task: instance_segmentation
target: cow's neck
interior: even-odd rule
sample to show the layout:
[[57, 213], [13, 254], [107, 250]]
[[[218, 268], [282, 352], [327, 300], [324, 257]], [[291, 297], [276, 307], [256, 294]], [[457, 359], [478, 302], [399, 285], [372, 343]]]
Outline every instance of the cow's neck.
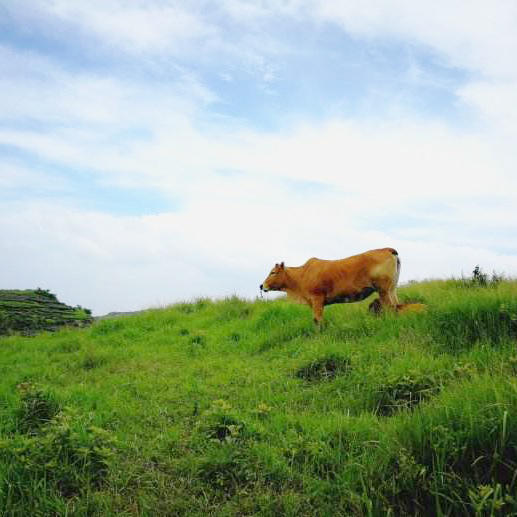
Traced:
[[290, 268], [286, 268], [287, 276], [286, 274], [288, 280], [284, 289], [288, 297], [294, 301], [305, 304], [311, 305], [311, 301], [310, 297], [304, 290], [300, 281], [300, 277], [302, 276], [304, 271], [303, 267], [294, 267]]
[[284, 289], [287, 294], [293, 294], [299, 292], [298, 273], [297, 268], [286, 268], [285, 275], [286, 280], [286, 284]]

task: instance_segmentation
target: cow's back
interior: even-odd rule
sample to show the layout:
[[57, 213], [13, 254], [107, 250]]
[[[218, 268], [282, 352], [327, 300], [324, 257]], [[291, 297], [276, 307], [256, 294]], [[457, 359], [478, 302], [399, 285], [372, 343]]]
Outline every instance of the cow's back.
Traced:
[[304, 271], [301, 277], [302, 285], [305, 289], [316, 294], [336, 295], [342, 292], [352, 292], [359, 291], [372, 286], [379, 280], [396, 275], [397, 271], [397, 252], [392, 248], [383, 248], [369, 251], [342, 259], [334, 260], [326, 260], [314, 258], [309, 259], [302, 267]]

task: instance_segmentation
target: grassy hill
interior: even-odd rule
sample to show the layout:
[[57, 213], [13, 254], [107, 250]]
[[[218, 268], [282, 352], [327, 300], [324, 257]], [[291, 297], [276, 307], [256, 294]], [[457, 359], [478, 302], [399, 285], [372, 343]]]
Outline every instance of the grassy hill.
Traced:
[[283, 301], [203, 300], [125, 317], [103, 320], [86, 329], [67, 329], [30, 338], [8, 337], [0, 339], [0, 506], [6, 515], [323, 515], [484, 515], [517, 513], [517, 283], [446, 280], [411, 284], [398, 290], [401, 300], [428, 303], [427, 313], [374, 316], [367, 313], [367, 303], [331, 306], [325, 310], [326, 326], [321, 332], [314, 327], [310, 309]]
[[0, 290], [0, 335], [16, 332], [30, 335], [42, 330], [55, 330], [64, 325], [80, 326], [92, 322], [91, 314], [89, 310], [78, 307], [72, 307], [58, 301], [57, 296], [47, 290], [37, 289], [35, 290]]

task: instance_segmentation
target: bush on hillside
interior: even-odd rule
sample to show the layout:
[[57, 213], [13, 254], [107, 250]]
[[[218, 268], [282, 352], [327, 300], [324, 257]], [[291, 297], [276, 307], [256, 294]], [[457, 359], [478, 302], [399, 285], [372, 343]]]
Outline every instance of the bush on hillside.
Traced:
[[461, 279], [457, 280], [457, 286], [465, 288], [483, 288], [490, 287], [494, 288], [498, 286], [505, 278], [503, 274], [500, 274], [493, 271], [491, 276], [487, 273], [485, 273], [479, 265], [476, 265], [473, 270], [471, 276], [467, 278], [462, 277]]

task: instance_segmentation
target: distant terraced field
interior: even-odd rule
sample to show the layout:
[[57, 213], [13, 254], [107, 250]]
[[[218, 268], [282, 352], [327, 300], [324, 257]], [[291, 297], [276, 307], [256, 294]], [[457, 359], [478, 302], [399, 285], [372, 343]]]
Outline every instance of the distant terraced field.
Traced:
[[37, 289], [35, 290], [0, 290], [0, 334], [6, 334], [17, 332], [30, 335], [42, 330], [55, 330], [64, 325], [81, 326], [92, 322], [91, 311], [78, 307], [72, 307], [60, 302], [55, 295], [46, 290]]

